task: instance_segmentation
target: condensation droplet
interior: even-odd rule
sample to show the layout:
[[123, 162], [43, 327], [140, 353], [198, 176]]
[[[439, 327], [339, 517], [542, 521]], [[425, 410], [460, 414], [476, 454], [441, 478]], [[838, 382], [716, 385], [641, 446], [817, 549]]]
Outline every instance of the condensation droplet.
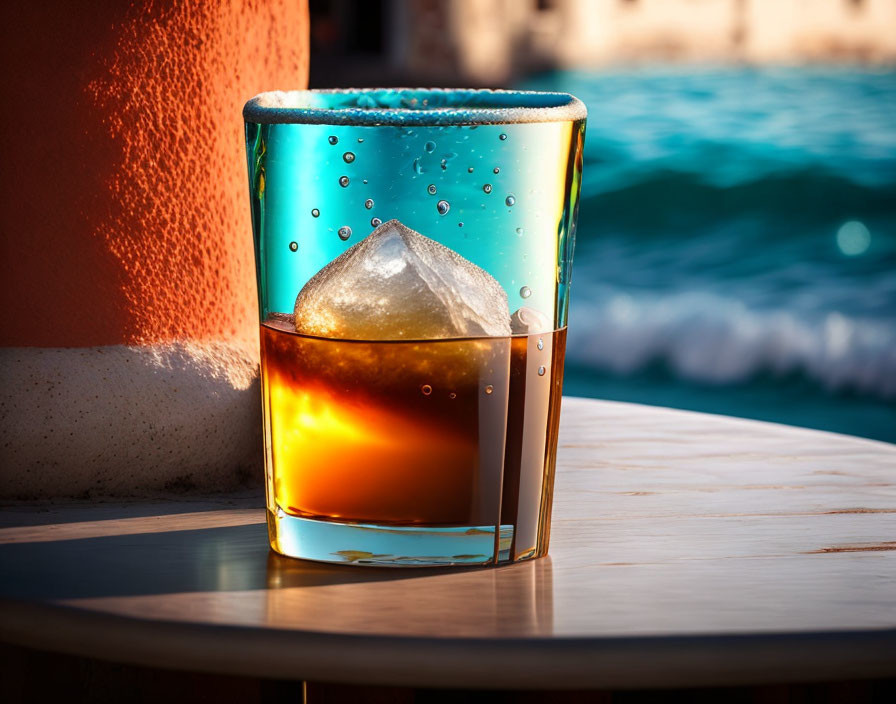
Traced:
[[437, 204], [437, 209], [440, 215], [445, 215], [450, 209], [450, 205], [448, 201], [444, 200], [440, 200]]
[[431, 194], [436, 194], [437, 190], [436, 186], [434, 184], [430, 184], [427, 188], [428, 193]]
[[515, 229], [516, 233], [516, 234], [521, 236], [523, 233], [523, 229], [520, 227], [519, 227]]
[[312, 216], [316, 218], [319, 217], [320, 213], [319, 209], [315, 208], [311, 210], [311, 212]]
[[364, 184], [368, 184], [368, 180], [367, 179], [363, 179], [365, 180], [362, 180], [363, 185]]
[[461, 227], [461, 229], [464, 225], [464, 223], [462, 222], [458, 222], [458, 227]]
[[486, 194], [491, 193], [492, 189], [492, 188], [491, 184], [485, 184], [484, 183], [483, 190]]
[[339, 183], [342, 187], [346, 187], [350, 184], [350, 179], [346, 176], [341, 176], [339, 179]]
[[467, 171], [469, 172], [467, 173], [472, 173], [474, 172], [474, 168], [472, 167], [468, 167]]
[[499, 140], [504, 141], [507, 139], [507, 135], [503, 133], [499, 135]]
[[440, 162], [440, 166], [443, 171], [447, 170], [447, 159], [443, 158]]
[[487, 385], [484, 390], [486, 394], [492, 394], [494, 389], [495, 388], [491, 385]]
[[365, 208], [369, 210], [373, 207], [374, 203], [373, 199], [367, 199], [365, 202]]
[[544, 346], [543, 338], [539, 338], [537, 342], [537, 349], [539, 350], [543, 350]]
[[338, 234], [339, 238], [344, 241], [349, 239], [352, 233], [351, 228], [347, 226], [339, 227]]
[[494, 175], [495, 174], [499, 174], [500, 173], [500, 169], [499, 167], [495, 167], [493, 170]]
[[364, 138], [359, 138], [361, 137], [357, 138], [357, 142], [359, 143], [363, 143], [364, 142]]
[[425, 384], [421, 386], [421, 391], [424, 395], [429, 396], [432, 392], [432, 388], [429, 384]]
[[355, 154], [352, 152], [348, 151], [343, 154], [343, 160], [347, 163], [352, 163], [355, 159]]
[[508, 195], [505, 200], [505, 204], [509, 207], [513, 206], [515, 203], [515, 197], [512, 195]]
[[540, 366], [538, 369], [538, 375], [540, 376], [544, 376], [546, 372], [546, 368], [544, 366]]
[[424, 148], [426, 152], [431, 153], [435, 150], [436, 146], [435, 142], [429, 141], [424, 144]]
[[456, 398], [457, 394], [454, 392], [450, 392], [449, 394], [449, 398], [453, 400], [454, 399]]
[[329, 136], [328, 141], [331, 145], [335, 145], [338, 144], [338, 138], [335, 136]]
[[527, 286], [523, 286], [520, 290], [520, 296], [525, 299], [525, 298], [529, 298], [531, 295], [531, 289]]
[[382, 220], [378, 218], [375, 217], [371, 219], [370, 224], [375, 227], [377, 227], [382, 224]]
[[419, 175], [424, 173], [425, 170], [420, 162], [420, 158], [414, 160], [413, 165], [414, 172]]

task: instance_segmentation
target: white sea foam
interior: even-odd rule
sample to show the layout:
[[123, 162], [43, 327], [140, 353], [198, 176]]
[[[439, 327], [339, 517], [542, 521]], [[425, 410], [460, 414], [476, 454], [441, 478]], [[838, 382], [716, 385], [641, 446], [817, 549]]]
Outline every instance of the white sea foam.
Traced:
[[737, 300], [706, 292], [641, 295], [605, 290], [587, 300], [578, 299], [570, 317], [569, 359], [578, 363], [615, 373], [628, 374], [653, 363], [663, 363], [683, 378], [717, 384], [736, 383], [764, 373], [775, 375], [802, 374], [830, 390], [853, 391], [886, 398], [896, 398], [896, 328], [885, 321], [856, 318], [833, 311], [820, 315], [802, 317], [789, 310], [752, 308]]

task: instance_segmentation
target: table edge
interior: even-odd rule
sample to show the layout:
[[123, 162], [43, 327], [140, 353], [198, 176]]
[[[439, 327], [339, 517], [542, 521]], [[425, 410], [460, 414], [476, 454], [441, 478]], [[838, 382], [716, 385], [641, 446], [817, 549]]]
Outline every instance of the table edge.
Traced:
[[633, 689], [764, 684], [896, 677], [896, 627], [851, 631], [711, 635], [530, 638], [517, 639], [374, 636], [143, 619], [68, 606], [2, 598], [0, 602], [0, 641], [24, 647], [157, 668], [280, 679], [326, 681], [355, 684], [516, 689]]

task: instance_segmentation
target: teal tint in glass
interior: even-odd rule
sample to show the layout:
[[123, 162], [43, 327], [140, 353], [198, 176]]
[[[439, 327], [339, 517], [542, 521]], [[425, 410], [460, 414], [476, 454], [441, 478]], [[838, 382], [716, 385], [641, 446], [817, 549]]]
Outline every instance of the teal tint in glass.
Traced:
[[[581, 171], [585, 113], [582, 103], [566, 94], [501, 91], [405, 90], [348, 90], [261, 94], [244, 107], [260, 309], [269, 522], [272, 547], [291, 556], [360, 564], [483, 564], [537, 557], [547, 552], [570, 272]], [[333, 334], [297, 328], [293, 314], [298, 294], [317, 273], [381, 226], [378, 237], [394, 226], [392, 221], [437, 242], [487, 272], [507, 298], [507, 333], [496, 337], [436, 340], [384, 335], [375, 339], [348, 328]], [[398, 294], [374, 312], [387, 320], [402, 300]]]
[[[526, 305], [552, 315], [555, 328], [566, 324], [566, 288], [574, 235], [572, 226], [580, 169], [575, 160], [584, 129], [584, 109], [578, 101], [563, 94], [477, 91], [381, 90], [268, 94], [250, 101], [245, 110], [254, 221], [259, 260], [263, 267], [260, 296], [263, 317], [272, 312], [291, 313], [298, 289], [325, 265], [372, 230], [371, 219], [398, 219], [405, 225], [449, 247], [492, 274], [505, 287], [511, 307], [522, 302], [518, 291], [527, 285], [532, 293]], [[292, 240], [300, 241], [301, 253], [297, 257], [288, 246]], [[352, 236], [344, 239], [339, 236], [341, 228], [350, 228]], [[546, 258], [557, 262], [556, 271], [544, 265]], [[260, 107], [265, 104], [301, 107]]]

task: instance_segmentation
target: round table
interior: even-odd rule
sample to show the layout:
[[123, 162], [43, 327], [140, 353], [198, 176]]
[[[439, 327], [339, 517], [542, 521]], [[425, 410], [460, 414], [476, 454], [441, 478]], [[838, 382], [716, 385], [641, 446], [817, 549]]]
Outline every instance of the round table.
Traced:
[[257, 493], [122, 503], [17, 504], [5, 507], [0, 516], [0, 642], [147, 666], [287, 679], [429, 687], [576, 689], [715, 686], [787, 681], [888, 677], [896, 675], [896, 446], [863, 439], [751, 421], [628, 404], [564, 398], [549, 558], [495, 568], [395, 569], [316, 564], [279, 557], [268, 550], [262, 500]]

